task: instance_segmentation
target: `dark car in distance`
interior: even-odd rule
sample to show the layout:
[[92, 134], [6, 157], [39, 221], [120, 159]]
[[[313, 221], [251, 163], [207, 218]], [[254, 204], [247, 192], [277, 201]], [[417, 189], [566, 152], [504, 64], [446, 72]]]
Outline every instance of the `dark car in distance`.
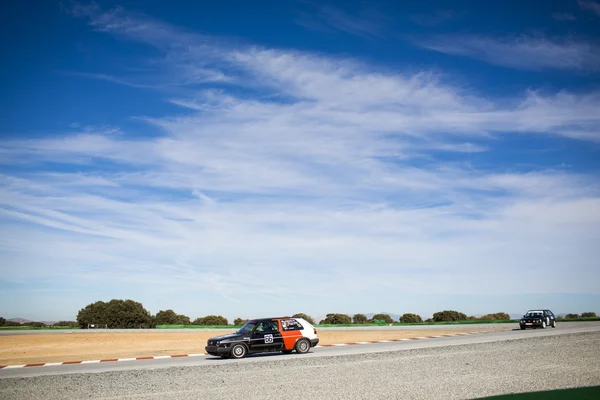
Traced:
[[545, 309], [535, 309], [527, 311], [523, 316], [520, 321], [520, 326], [521, 330], [525, 330], [527, 328], [540, 328], [544, 329], [549, 326], [556, 328], [556, 320], [555, 316], [551, 310]]

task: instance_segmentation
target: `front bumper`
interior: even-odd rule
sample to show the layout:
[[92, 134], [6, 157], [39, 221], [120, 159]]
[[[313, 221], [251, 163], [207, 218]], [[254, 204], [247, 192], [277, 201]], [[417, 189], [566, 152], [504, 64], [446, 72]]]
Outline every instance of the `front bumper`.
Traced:
[[225, 347], [226, 346], [211, 345], [207, 345], [206, 347], [205, 345], [205, 350], [209, 355], [218, 356], [222, 356], [229, 355], [230, 351], [230, 347], [229, 346]]
[[542, 325], [542, 320], [521, 320], [520, 323], [521, 326], [530, 327], [541, 327]]

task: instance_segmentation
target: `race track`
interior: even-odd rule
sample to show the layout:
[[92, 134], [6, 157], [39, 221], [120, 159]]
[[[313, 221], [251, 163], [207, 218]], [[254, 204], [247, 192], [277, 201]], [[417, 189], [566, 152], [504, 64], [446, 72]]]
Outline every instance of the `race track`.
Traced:
[[252, 356], [242, 360], [225, 360], [208, 357], [71, 365], [0, 370], [0, 399], [25, 399], [44, 398], [63, 399], [87, 397], [107, 399], [140, 398], [204, 399], [227, 398], [261, 399], [265, 397], [354, 399], [391, 398], [416, 399], [465, 399], [505, 393], [596, 385], [600, 385], [600, 322], [561, 324], [555, 329], [497, 332], [468, 336], [386, 343], [317, 348], [307, 355], [284, 355]]

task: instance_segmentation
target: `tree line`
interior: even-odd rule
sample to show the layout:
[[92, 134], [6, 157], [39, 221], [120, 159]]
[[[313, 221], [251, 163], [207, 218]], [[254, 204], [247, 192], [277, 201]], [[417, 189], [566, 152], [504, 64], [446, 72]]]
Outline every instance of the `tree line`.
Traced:
[[[225, 326], [229, 325], [228, 319], [220, 315], [209, 315], [191, 320], [188, 316], [176, 313], [173, 309], [161, 310], [153, 316], [141, 303], [131, 300], [113, 299], [107, 302], [99, 301], [89, 304], [78, 312], [76, 321], [60, 321], [50, 325], [40, 322], [31, 322], [21, 323], [0, 318], [0, 326], [63, 327], [78, 327], [84, 329], [99, 327], [113, 329], [154, 328], [158, 325], [212, 325]], [[405, 313], [396, 321], [388, 314], [382, 313], [376, 314], [369, 318], [362, 313], [352, 315], [337, 313], [328, 314], [318, 324], [324, 325], [357, 324], [387, 324], [398, 323], [446, 322], [467, 321], [505, 321], [511, 319], [508, 313], [502, 312], [487, 314], [480, 317], [468, 316], [464, 313], [454, 310], [445, 310], [434, 313], [432, 317], [425, 320], [419, 315], [414, 313]], [[585, 312], [581, 314], [566, 314], [564, 318], [560, 319], [598, 318], [595, 312]], [[291, 316], [305, 319], [313, 325], [318, 323], [312, 317], [304, 313], [298, 313]], [[237, 318], [233, 322], [233, 326], [240, 326], [247, 322], [247, 319]]]

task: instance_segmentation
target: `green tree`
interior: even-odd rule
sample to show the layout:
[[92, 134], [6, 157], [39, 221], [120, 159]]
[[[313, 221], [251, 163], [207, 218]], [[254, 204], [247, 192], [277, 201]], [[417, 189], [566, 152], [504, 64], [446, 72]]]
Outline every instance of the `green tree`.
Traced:
[[351, 317], [345, 314], [334, 313], [326, 314], [326, 318], [320, 321], [320, 324], [350, 324], [353, 322], [352, 321]]
[[581, 314], [581, 318], [597, 318], [597, 316], [595, 312], [585, 312]]
[[411, 313], [405, 313], [399, 318], [400, 322], [405, 323], [421, 323], [422, 319], [420, 315]]
[[362, 314], [358, 313], [360, 314], [355, 314], [353, 317], [353, 323], [356, 324], [365, 324], [368, 322], [368, 318], [363, 314]]
[[167, 310], [161, 310], [157, 313], [155, 317], [155, 321], [157, 325], [186, 325], [190, 324], [190, 318], [184, 315], [175, 313], [171, 308]]
[[223, 326], [228, 325], [228, 321], [225, 317], [218, 315], [220, 316], [214, 315], [208, 315], [210, 316], [202, 317], [198, 318], [193, 321], [193, 325], [219, 325]]
[[247, 320], [249, 319], [236, 318], [233, 323], [235, 327], [236, 326], [242, 326], [249, 321]]
[[3, 326], [5, 324], [6, 320], [5, 318], [1, 317], [0, 318], [0, 326]]
[[77, 322], [81, 328], [88, 328], [88, 324], [106, 324], [108, 328], [114, 329], [119, 328], [129, 329], [138, 328], [152, 328], [156, 325], [152, 316], [149, 311], [145, 309], [141, 303], [130, 300], [113, 299], [108, 302], [99, 301], [92, 303], [80, 310], [77, 316]]
[[308, 322], [313, 325], [315, 325], [315, 322], [312, 317], [304, 313], [297, 313], [292, 316], [295, 318], [300, 318], [304, 319]]
[[568, 313], [570, 314], [566, 314], [565, 318], [568, 319], [575, 319], [580, 318], [578, 314]]
[[440, 311], [433, 314], [433, 320], [436, 322], [460, 321], [468, 320], [466, 314], [453, 310], [443, 310], [445, 311]]
[[387, 314], [381, 313], [373, 315], [373, 316], [370, 321], [371, 321], [375, 323], [378, 321], [383, 321], [388, 324], [389, 324], [393, 323], [393, 319]]

